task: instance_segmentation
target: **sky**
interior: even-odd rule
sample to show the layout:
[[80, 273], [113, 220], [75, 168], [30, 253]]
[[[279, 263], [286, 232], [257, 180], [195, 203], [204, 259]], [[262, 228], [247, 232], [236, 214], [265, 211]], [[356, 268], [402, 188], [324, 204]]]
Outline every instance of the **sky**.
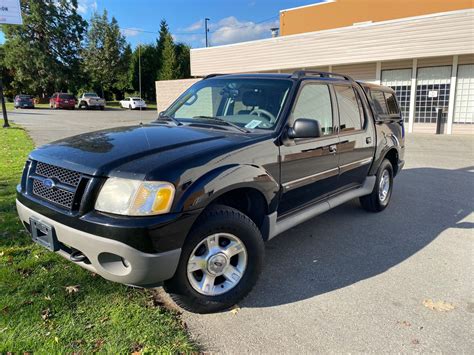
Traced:
[[[102, 12], [105, 8], [110, 15], [115, 17], [128, 41], [135, 47], [139, 44], [153, 43], [156, 39], [161, 19], [166, 19], [175, 41], [187, 43], [194, 48], [205, 47], [204, 18], [210, 18], [208, 38], [211, 46], [221, 45], [271, 37], [270, 28], [279, 26], [279, 10], [315, 3], [321, 0], [153, 0], [78, 0], [78, 10], [87, 21], [94, 11]], [[4, 42], [3, 35], [0, 35], [0, 43]]]

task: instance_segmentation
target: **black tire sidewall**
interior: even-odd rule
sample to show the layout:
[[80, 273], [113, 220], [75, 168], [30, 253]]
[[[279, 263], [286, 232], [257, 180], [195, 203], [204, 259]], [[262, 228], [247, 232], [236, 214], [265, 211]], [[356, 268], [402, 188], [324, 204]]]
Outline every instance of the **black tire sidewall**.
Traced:
[[[190, 233], [183, 247], [179, 265], [173, 278], [165, 283], [165, 288], [171, 293], [179, 295], [178, 303], [187, 309], [201, 313], [212, 312], [229, 308], [248, 294], [256, 282], [263, 266], [264, 252], [264, 244], [259, 230], [251, 220], [240, 212], [227, 206], [216, 206], [200, 220]], [[232, 234], [238, 237], [246, 247], [247, 255], [247, 265], [243, 276], [237, 285], [224, 294], [213, 296], [206, 296], [196, 291], [189, 282], [187, 274], [187, 264], [190, 256], [196, 246], [206, 237], [219, 232]]]
[[[384, 160], [379, 168], [377, 175], [375, 190], [374, 191], [376, 200], [381, 210], [386, 208], [389, 204], [391, 199], [393, 188], [393, 168], [391, 164], [388, 160]], [[383, 202], [379, 198], [380, 181], [383, 175], [384, 171], [388, 170], [389, 176], [389, 180], [390, 182], [388, 194], [388, 195]]]

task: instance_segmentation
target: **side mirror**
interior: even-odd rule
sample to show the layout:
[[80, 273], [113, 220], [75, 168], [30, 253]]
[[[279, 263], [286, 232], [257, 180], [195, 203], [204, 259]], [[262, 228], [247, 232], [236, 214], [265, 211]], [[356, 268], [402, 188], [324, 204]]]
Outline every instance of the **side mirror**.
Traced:
[[165, 111], [161, 111], [160, 113], [159, 111], [159, 116], [160, 118], [164, 116]]
[[319, 121], [317, 120], [302, 118], [300, 118], [295, 120], [293, 127], [290, 127], [287, 132], [288, 137], [293, 139], [298, 138], [319, 138], [322, 134], [321, 127]]

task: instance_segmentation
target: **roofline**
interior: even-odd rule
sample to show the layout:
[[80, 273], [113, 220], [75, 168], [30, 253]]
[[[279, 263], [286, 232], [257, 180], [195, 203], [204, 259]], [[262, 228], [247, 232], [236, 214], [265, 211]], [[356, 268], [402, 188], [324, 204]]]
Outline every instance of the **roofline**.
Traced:
[[338, 0], [323, 0], [323, 1], [316, 3], [306, 5], [290, 8], [284, 9], [279, 11], [281, 15], [282, 11], [283, 12], [295, 10], [305, 8], [317, 6], [321, 5], [325, 5], [329, 3], [333, 3], [337, 1]]
[[362, 27], [373, 27], [391, 23], [402, 23], [427, 18], [436, 17], [460, 13], [474, 13], [474, 8], [465, 9], [443, 12], [435, 13], [403, 18], [380, 21], [369, 23], [365, 23], [354, 25], [310, 32], [307, 32], [290, 35], [281, 36], [277, 37], [267, 38], [257, 40], [234, 43], [211, 47], [192, 48], [191, 51], [202, 51], [211, 50], [217, 48], [229, 47], [246, 45], [250, 43], [256, 43], [268, 41], [278, 41], [282, 39], [292, 38], [296, 38], [311, 35], [322, 33], [326, 33], [344, 31], [350, 29], [354, 29]]

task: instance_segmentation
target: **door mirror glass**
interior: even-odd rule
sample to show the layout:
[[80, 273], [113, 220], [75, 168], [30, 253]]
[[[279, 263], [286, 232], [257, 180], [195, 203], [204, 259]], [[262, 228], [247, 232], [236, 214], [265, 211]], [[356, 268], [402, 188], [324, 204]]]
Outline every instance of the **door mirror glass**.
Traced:
[[293, 139], [298, 138], [317, 138], [322, 135], [320, 123], [318, 120], [303, 118], [299, 118], [294, 122], [293, 127], [288, 128], [288, 137]]

